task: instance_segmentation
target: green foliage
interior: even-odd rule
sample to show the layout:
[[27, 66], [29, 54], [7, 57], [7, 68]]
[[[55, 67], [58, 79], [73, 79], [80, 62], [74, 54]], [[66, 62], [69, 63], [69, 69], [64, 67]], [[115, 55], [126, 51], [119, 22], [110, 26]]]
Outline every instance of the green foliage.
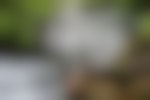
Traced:
[[[39, 34], [37, 31], [40, 25], [37, 24], [43, 20], [48, 16], [50, 17], [55, 11], [57, 6], [55, 5], [58, 3], [57, 0], [7, 0], [9, 1], [5, 2], [1, 5], [6, 4], [0, 8], [0, 41], [5, 39], [6, 40], [12, 38], [13, 42], [17, 43], [15, 44], [17, 45], [24, 48], [29, 47], [33, 47], [34, 44], [35, 46], [36, 39], [35, 39], [38, 33]], [[1, 41], [0, 43], [1, 45]], [[11, 37], [12, 36], [14, 37]]]
[[[60, 4], [63, 3], [63, 0], [7, 0], [7, 2], [0, 3], [0, 42], [2, 38], [7, 40], [9, 36], [16, 39], [12, 39], [16, 42], [16, 45], [18, 45], [22, 47], [24, 46], [27, 47], [31, 47], [35, 44], [37, 39], [36, 39], [38, 32], [39, 25], [38, 24], [48, 16], [49, 18], [54, 15], [60, 7], [59, 3]], [[119, 7], [118, 9], [126, 9], [129, 11], [132, 9], [130, 8], [134, 8], [134, 4], [136, 3], [136, 0], [83, 0], [83, 5], [81, 5], [91, 9], [92, 8], [96, 9], [105, 5], [109, 4], [109, 3]], [[150, 27], [149, 29], [150, 23], [150, 14], [148, 13], [141, 13], [141, 17], [139, 19], [137, 26], [140, 36], [145, 38], [150, 37]]]
[[141, 36], [146, 38], [150, 38], [150, 13], [148, 12], [144, 13], [141, 15], [141, 16], [138, 21], [137, 28]]
[[13, 14], [9, 11], [8, 10], [4, 10], [0, 9], [0, 29], [1, 33], [5, 31], [9, 31], [8, 30], [12, 29], [14, 22], [14, 18]]

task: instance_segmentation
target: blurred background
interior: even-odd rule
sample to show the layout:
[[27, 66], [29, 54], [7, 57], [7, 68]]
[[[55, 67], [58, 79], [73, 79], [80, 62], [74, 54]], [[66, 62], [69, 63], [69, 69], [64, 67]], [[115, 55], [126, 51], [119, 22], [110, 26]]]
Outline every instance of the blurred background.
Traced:
[[[62, 0], [1, 0], [0, 3], [0, 42], [1, 46], [5, 46], [5, 45], [18, 48], [27, 49], [35, 48], [38, 44], [37, 39], [42, 28], [42, 25], [47, 17], [47, 16], [51, 16], [52, 17], [57, 11], [60, 7], [60, 3], [62, 3]], [[100, 0], [87, 0], [83, 3], [89, 7], [95, 6], [99, 7], [103, 5], [105, 1], [106, 2], [111, 2], [117, 6], [119, 6], [119, 9], [123, 9], [128, 12], [131, 17], [132, 23], [130, 23], [130, 24], [132, 28], [130, 29], [134, 29], [134, 37], [138, 40], [136, 41], [141, 42], [137, 45], [146, 44], [149, 42], [149, 33], [150, 31], [149, 26], [150, 22], [149, 5], [149, 1], [143, 0], [104, 0], [106, 1]]]
[[[132, 38], [132, 58], [129, 54], [130, 61], [126, 64], [122, 63], [116, 72], [110, 74], [105, 76], [93, 75], [87, 75], [88, 79], [84, 83], [84, 88], [81, 93], [74, 97], [77, 100], [135, 100], [150, 100], [150, 42], [150, 0], [85, 0], [84, 4], [87, 8], [85, 9], [91, 9], [91, 8], [95, 10], [107, 3], [110, 3], [116, 6], [123, 11], [128, 13], [128, 26], [132, 33], [129, 33]], [[41, 50], [41, 42], [43, 31], [47, 21], [53, 21], [54, 16], [60, 9], [63, 0], [0, 0], [0, 50], [36, 52]], [[134, 66], [134, 70], [128, 67]], [[82, 98], [83, 94], [85, 96]], [[105, 99], [100, 99], [102, 97]]]

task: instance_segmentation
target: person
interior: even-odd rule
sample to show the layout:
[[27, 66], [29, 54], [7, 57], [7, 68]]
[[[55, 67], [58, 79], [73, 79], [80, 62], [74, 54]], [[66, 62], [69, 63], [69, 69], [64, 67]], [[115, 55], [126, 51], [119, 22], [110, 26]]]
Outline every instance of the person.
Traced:
[[54, 61], [52, 60], [45, 59], [44, 57], [40, 56], [31, 55], [25, 54], [9, 54], [5, 53], [7, 54], [1, 54], [0, 61], [0, 100], [66, 100], [66, 94], [65, 87], [62, 75], [62, 70], [60, 70], [60, 65]]

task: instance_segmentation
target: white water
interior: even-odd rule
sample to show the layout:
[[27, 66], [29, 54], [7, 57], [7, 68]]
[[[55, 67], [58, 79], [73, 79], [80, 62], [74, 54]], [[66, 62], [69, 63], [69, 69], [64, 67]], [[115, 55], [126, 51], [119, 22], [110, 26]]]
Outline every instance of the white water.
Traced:
[[[46, 46], [47, 46], [54, 49], [58, 54], [63, 55], [64, 59], [67, 59], [67, 61], [73, 63], [78, 63], [82, 61], [80, 60], [83, 60], [95, 66], [104, 66], [104, 69], [109, 68], [118, 61], [123, 54], [125, 47], [126, 49], [126, 44], [128, 40], [126, 31], [122, 21], [123, 16], [118, 9], [114, 8], [110, 8], [93, 12], [85, 12], [79, 5], [79, 1], [82, 1], [80, 0], [66, 0], [66, 1], [59, 14], [57, 15], [55, 23], [51, 30], [48, 29], [48, 33], [46, 37]], [[105, 67], [108, 66], [110, 67]]]

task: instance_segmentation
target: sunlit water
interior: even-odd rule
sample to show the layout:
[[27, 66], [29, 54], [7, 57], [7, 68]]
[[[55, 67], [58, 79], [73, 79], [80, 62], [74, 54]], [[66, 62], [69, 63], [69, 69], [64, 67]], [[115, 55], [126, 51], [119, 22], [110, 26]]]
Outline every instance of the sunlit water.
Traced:
[[2, 56], [4, 57], [0, 57], [0, 100], [66, 100], [65, 98], [66, 91], [65, 90], [64, 83], [61, 81], [63, 80], [62, 77], [61, 72], [57, 65], [52, 62], [47, 62], [43, 61], [43, 59], [35, 57], [22, 57]]

